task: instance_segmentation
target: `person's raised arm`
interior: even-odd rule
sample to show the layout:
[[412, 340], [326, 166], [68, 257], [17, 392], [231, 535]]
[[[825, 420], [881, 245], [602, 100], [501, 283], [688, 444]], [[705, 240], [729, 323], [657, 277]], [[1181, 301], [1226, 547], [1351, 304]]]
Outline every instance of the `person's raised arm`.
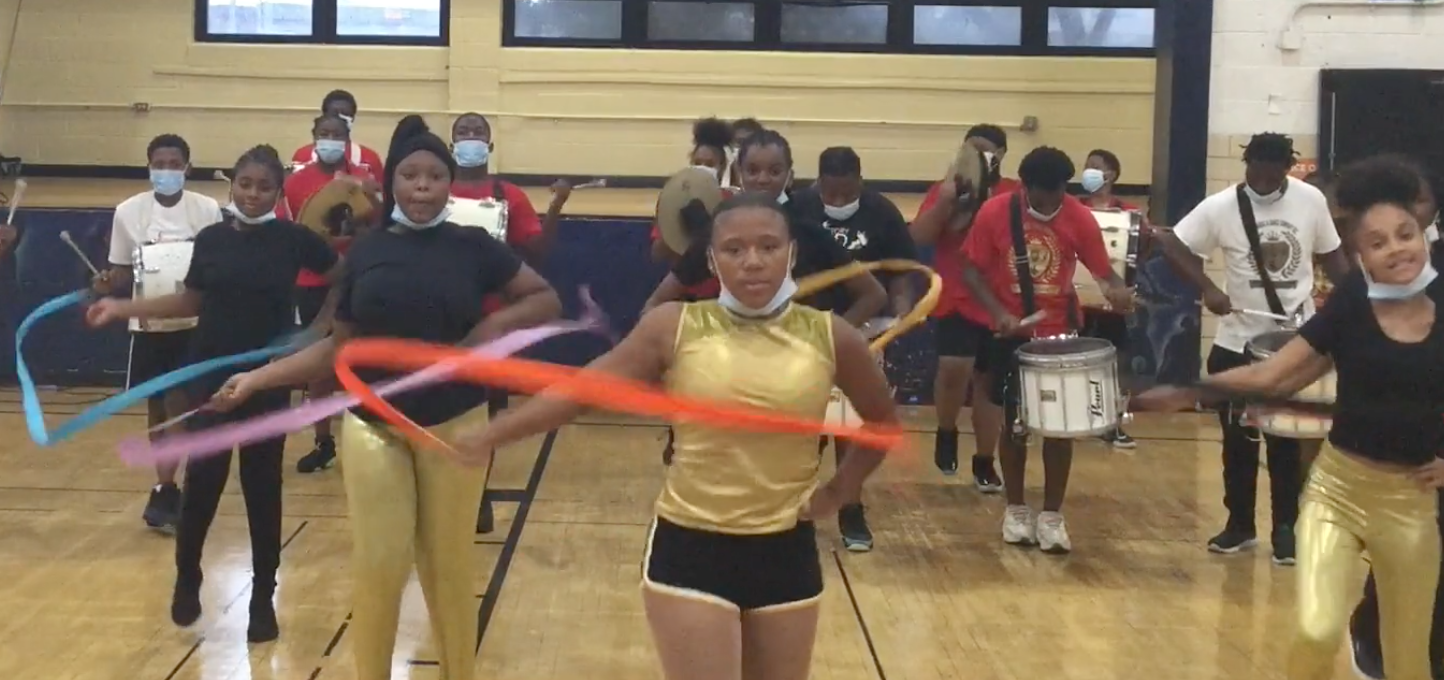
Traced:
[[933, 186], [925, 197], [917, 215], [909, 226], [909, 233], [914, 242], [919, 245], [934, 245], [948, 230], [962, 230], [973, 218], [974, 212], [960, 212], [957, 208], [957, 180], [951, 177]]

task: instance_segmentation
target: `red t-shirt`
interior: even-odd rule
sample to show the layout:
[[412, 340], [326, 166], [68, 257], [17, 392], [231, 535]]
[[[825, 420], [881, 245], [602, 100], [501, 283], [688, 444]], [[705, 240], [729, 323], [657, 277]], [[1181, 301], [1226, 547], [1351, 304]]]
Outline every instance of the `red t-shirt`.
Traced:
[[[336, 174], [328, 173], [315, 164], [309, 164], [295, 171], [286, 180], [283, 190], [283, 199], [284, 211], [278, 209], [278, 215], [285, 211], [293, 219], [301, 214], [302, 209], [307, 201], [324, 187], [336, 178]], [[323, 274], [303, 270], [299, 273], [296, 284], [300, 287], [318, 287], [328, 285]], [[348, 164], [339, 172], [364, 179], [376, 179], [372, 167], [367, 165], [353, 166]], [[349, 239], [335, 239], [332, 244], [338, 253], [344, 253], [349, 245]]]
[[[348, 142], [345, 159], [348, 165], [355, 166], [367, 166], [372, 169], [372, 173], [378, 177], [383, 171], [384, 165], [383, 161], [375, 151], [363, 145]], [[293, 154], [292, 161], [294, 166], [308, 165], [313, 164], [318, 160], [315, 155], [315, 144], [311, 143], [299, 148]]]
[[[715, 277], [686, 288], [686, 294], [696, 299], [708, 299], [718, 297], [720, 293], [720, 283]], [[659, 225], [654, 222], [651, 231], [651, 241], [655, 242], [661, 239]], [[732, 197], [735, 193], [723, 187], [722, 194], [724, 199]]]
[[[1069, 332], [1070, 307], [1076, 312], [1076, 295], [1073, 289], [1075, 268], [1081, 262], [1094, 276], [1106, 276], [1112, 271], [1099, 226], [1089, 209], [1074, 197], [1065, 196], [1059, 213], [1049, 223], [1040, 223], [1023, 212], [1024, 228], [1037, 309], [1046, 312], [1046, 317], [1033, 328], [1037, 336], [1056, 335]], [[1024, 316], [1020, 289], [1013, 260], [1013, 247], [1010, 222], [1010, 206], [1016, 195], [1007, 194], [991, 198], [980, 208], [961, 251], [978, 267], [993, 293], [1010, 313], [1020, 318]]]
[[[962, 261], [960, 256], [965, 233], [944, 230], [935, 242], [933, 267], [942, 281], [942, 294], [938, 304], [930, 316], [934, 318], [941, 318], [957, 315], [979, 324], [991, 325], [991, 317], [981, 305], [974, 300], [962, 278]], [[927, 192], [917, 213], [920, 217], [938, 202], [943, 182], [936, 182]], [[1022, 186], [1015, 180], [1004, 178], [993, 189], [994, 196], [1010, 194]]]
[[[496, 198], [493, 194], [493, 185], [500, 186], [502, 199], [507, 205], [506, 241], [513, 249], [522, 247], [543, 235], [541, 219], [524, 190], [506, 181], [487, 177], [479, 183], [466, 183], [454, 182], [451, 188], [451, 195], [456, 198], [479, 200]], [[487, 315], [494, 313], [506, 307], [504, 298], [499, 295], [489, 295], [483, 299], [483, 309]]]

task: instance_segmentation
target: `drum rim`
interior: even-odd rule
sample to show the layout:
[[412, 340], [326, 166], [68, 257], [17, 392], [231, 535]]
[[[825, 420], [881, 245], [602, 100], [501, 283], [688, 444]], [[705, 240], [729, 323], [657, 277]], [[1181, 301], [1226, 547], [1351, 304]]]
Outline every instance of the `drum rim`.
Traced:
[[[1261, 358], [1266, 358], [1278, 352], [1287, 343], [1299, 335], [1298, 331], [1292, 330], [1285, 330], [1279, 329], [1265, 332], [1255, 336], [1246, 343], [1246, 350], [1251, 354]], [[1272, 337], [1283, 337], [1285, 338], [1278, 348], [1274, 349], [1267, 349], [1259, 346], [1258, 341], [1264, 338], [1270, 338]]]
[[[1112, 361], [1117, 356], [1117, 348], [1111, 343], [1100, 338], [1072, 337], [1074, 338], [1032, 340], [1018, 348], [1016, 355], [1020, 365], [1042, 367], [1066, 367], [1070, 366], [1089, 367], [1093, 365]], [[1039, 354], [1026, 351], [1030, 345], [1063, 342], [1072, 342], [1095, 347], [1066, 354]]]

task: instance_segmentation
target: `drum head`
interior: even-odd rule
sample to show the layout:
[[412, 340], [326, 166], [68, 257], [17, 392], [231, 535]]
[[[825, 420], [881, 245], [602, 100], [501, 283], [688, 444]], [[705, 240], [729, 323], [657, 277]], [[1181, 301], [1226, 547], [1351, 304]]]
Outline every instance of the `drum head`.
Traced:
[[669, 249], [678, 254], [685, 253], [691, 243], [682, 216], [682, 209], [693, 200], [700, 200], [710, 215], [723, 200], [722, 190], [716, 176], [710, 172], [695, 168], [687, 168], [672, 176], [666, 183], [658, 196], [656, 211], [656, 222], [662, 239]]
[[1298, 335], [1296, 331], [1273, 331], [1257, 336], [1246, 345], [1249, 352], [1260, 358], [1264, 358], [1277, 352], [1292, 339]]
[[1020, 349], [1018, 353], [1042, 357], [1047, 357], [1082, 354], [1113, 349], [1113, 345], [1105, 340], [1094, 338], [1069, 338], [1037, 340], [1026, 343]]
[[335, 218], [342, 206], [349, 208], [351, 219], [364, 219], [370, 216], [374, 209], [372, 202], [358, 181], [352, 178], [340, 178], [332, 181], [307, 200], [296, 217], [297, 222], [324, 236], [340, 235], [341, 225]]
[[497, 219], [500, 205], [473, 199], [460, 199], [452, 197], [449, 206], [451, 212], [447, 220], [459, 226], [476, 227], [484, 227], [493, 226]]

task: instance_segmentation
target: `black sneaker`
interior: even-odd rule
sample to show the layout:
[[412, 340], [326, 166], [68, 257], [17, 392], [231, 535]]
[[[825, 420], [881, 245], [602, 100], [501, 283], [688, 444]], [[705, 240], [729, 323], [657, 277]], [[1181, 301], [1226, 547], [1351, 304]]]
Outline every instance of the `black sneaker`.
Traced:
[[178, 523], [181, 505], [181, 493], [178, 487], [172, 483], [155, 485], [150, 493], [149, 499], [142, 516], [143, 520], [150, 527], [168, 533], [173, 533]]
[[192, 626], [199, 620], [202, 614], [200, 595], [202, 580], [200, 576], [178, 576], [174, 586], [171, 608], [171, 617], [174, 624], [183, 628]]
[[491, 500], [483, 498], [479, 510], [476, 525], [476, 533], [481, 534], [491, 534], [494, 530], [494, 515], [493, 506]]
[[996, 471], [993, 456], [974, 454], [972, 461], [972, 467], [975, 487], [981, 492], [987, 494], [995, 494], [1003, 491], [1003, 483]]
[[296, 468], [299, 473], [308, 474], [328, 469], [334, 466], [336, 458], [336, 450], [334, 437], [318, 437], [313, 450], [298, 460]]
[[958, 467], [958, 458], [957, 443], [958, 433], [955, 429], [947, 430], [939, 428], [936, 433], [935, 444], [935, 464], [942, 473], [949, 476], [956, 474]]
[[866, 520], [864, 506], [860, 504], [855, 504], [843, 507], [839, 512], [838, 519], [844, 547], [851, 552], [870, 552], [873, 547], [873, 537]]
[[1282, 566], [1293, 566], [1296, 562], [1296, 540], [1293, 526], [1279, 526], [1272, 531], [1271, 541], [1273, 552], [1272, 561], [1276, 564]]
[[247, 640], [251, 643], [264, 643], [276, 640], [279, 636], [279, 626], [271, 594], [256, 593], [252, 598], [249, 607], [249, 620], [247, 632]]
[[1116, 428], [1110, 432], [1100, 436], [1102, 441], [1116, 448], [1125, 449], [1133, 449], [1137, 446], [1135, 440], [1120, 428]]
[[1349, 644], [1351, 664], [1356, 675], [1367, 680], [1385, 680], [1381, 650], [1375, 645], [1366, 644], [1355, 634], [1353, 622], [1351, 619], [1349, 634]]
[[1232, 554], [1251, 549], [1257, 545], [1257, 539], [1256, 532], [1232, 528], [1225, 528], [1222, 532], [1208, 541], [1208, 548], [1210, 552], [1222, 554]]

